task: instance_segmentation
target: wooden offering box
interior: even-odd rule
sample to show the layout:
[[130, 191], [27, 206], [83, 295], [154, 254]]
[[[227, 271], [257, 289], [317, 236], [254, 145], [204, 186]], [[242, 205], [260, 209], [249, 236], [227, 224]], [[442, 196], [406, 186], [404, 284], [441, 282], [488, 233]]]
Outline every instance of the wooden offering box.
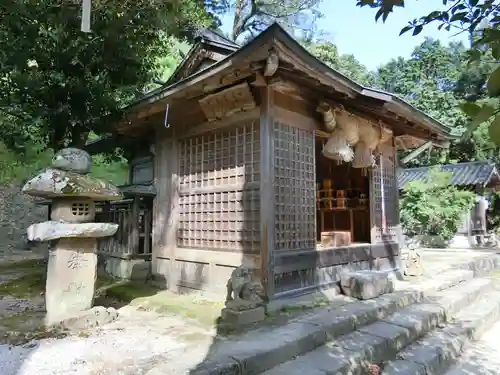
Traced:
[[351, 236], [351, 231], [327, 231], [325, 232], [321, 232], [321, 245], [324, 247], [337, 247], [350, 245], [352, 241]]

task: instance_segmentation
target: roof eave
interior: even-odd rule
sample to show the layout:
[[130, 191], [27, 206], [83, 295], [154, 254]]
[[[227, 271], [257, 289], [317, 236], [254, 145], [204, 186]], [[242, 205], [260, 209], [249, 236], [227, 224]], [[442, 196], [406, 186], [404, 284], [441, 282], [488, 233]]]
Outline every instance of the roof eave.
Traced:
[[155, 102], [171, 96], [175, 92], [179, 91], [191, 84], [212, 76], [233, 65], [233, 60], [250, 52], [258, 48], [272, 38], [271, 33], [263, 32], [250, 43], [247, 44], [236, 50], [225, 58], [215, 63], [210, 66], [195, 73], [185, 78], [166, 86], [146, 94], [123, 108], [124, 112], [144, 103], [146, 104]]
[[129, 110], [133, 107], [138, 106], [144, 103], [150, 103], [164, 99], [181, 90], [188, 85], [209, 77], [218, 73], [225, 69], [230, 68], [238, 58], [243, 57], [264, 44], [274, 39], [282, 43], [289, 49], [306, 63], [312, 65], [313, 69], [319, 71], [329, 82], [334, 87], [343, 86], [344, 90], [353, 94], [377, 99], [385, 102], [384, 106], [394, 106], [400, 114], [408, 113], [419, 122], [445, 140], [451, 140], [459, 138], [451, 134], [450, 128], [436, 120], [394, 95], [381, 91], [365, 87], [351, 80], [344, 75], [332, 69], [312, 55], [306, 50], [277, 24], [274, 24], [258, 36], [251, 42], [236, 50], [225, 58], [202, 70], [192, 75], [150, 94], [147, 94], [140, 99], [127, 106], [124, 110]]

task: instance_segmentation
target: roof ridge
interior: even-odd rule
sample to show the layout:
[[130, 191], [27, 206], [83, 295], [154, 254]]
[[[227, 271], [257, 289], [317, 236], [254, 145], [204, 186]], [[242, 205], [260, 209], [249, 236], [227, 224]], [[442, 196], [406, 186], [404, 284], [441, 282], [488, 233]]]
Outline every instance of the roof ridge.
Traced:
[[427, 166], [408, 168], [399, 168], [402, 170], [406, 171], [413, 170], [411, 171], [418, 170], [429, 169], [433, 167], [442, 167], [440, 168], [449, 167], [460, 166], [477, 164], [490, 165], [495, 165], [493, 162], [489, 161], [470, 161], [468, 162], [464, 162], [445, 164], [440, 164]]

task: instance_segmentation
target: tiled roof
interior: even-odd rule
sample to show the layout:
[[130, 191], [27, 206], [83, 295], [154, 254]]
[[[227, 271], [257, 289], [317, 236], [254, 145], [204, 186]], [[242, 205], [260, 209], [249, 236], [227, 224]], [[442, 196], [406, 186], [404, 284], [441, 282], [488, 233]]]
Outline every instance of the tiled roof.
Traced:
[[118, 188], [123, 195], [126, 196], [134, 195], [155, 196], [156, 194], [156, 190], [153, 184], [145, 185], [138, 184], [136, 185], [126, 185], [118, 186]]
[[[441, 170], [452, 173], [451, 184], [457, 186], [466, 186], [479, 184], [485, 186], [493, 179], [500, 179], [497, 169], [494, 164], [487, 162], [466, 162], [468, 163], [463, 163], [444, 165], [441, 166]], [[422, 167], [418, 168], [398, 169], [398, 185], [399, 189], [402, 189], [406, 183], [417, 180], [422, 180], [426, 178], [430, 167]]]
[[198, 32], [198, 37], [203, 39], [206, 41], [210, 42], [214, 42], [222, 44], [235, 50], [241, 47], [240, 45], [229, 39], [224, 36], [216, 31], [209, 29], [203, 29]]

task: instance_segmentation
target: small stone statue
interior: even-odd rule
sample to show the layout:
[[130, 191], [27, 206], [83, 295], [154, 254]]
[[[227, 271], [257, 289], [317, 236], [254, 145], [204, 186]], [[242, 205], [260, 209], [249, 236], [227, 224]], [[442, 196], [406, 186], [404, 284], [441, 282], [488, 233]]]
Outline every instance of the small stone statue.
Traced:
[[251, 269], [245, 266], [242, 266], [235, 269], [231, 274], [231, 276], [227, 283], [226, 307], [231, 309], [240, 311], [243, 310], [252, 309], [262, 305], [265, 298], [265, 294], [262, 286], [260, 283], [252, 281]]
[[240, 297], [240, 293], [242, 289], [244, 284], [251, 282], [251, 272], [249, 268], [244, 266], [242, 266], [233, 270], [231, 274], [230, 278], [227, 283], [227, 287], [226, 302], [239, 299]]
[[234, 326], [238, 326], [248, 324], [265, 319], [265, 309], [264, 304], [267, 299], [265, 293], [264, 289], [260, 283], [252, 280], [252, 271], [249, 267], [241, 266], [232, 271], [230, 278], [227, 283], [227, 291], [225, 305], [226, 306], [222, 311], [222, 321]]
[[404, 272], [406, 276], [422, 276], [423, 274], [423, 270], [420, 253], [415, 249], [410, 249], [408, 252], [406, 263], [405, 272]]

